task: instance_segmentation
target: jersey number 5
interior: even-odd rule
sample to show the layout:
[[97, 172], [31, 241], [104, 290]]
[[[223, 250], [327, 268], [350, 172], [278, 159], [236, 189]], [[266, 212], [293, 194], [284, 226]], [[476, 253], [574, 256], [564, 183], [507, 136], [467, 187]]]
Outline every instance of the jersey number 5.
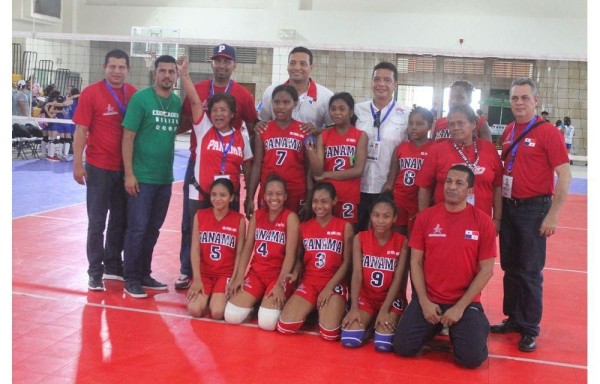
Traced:
[[220, 246], [216, 245], [211, 245], [210, 252], [210, 259], [214, 261], [217, 261], [221, 259], [221, 253]]

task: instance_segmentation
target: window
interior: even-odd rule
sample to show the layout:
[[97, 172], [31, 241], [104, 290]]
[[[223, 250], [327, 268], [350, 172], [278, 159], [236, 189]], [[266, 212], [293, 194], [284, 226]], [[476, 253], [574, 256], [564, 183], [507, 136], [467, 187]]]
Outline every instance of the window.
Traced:
[[397, 100], [402, 104], [404, 104], [412, 108], [413, 104], [429, 109], [433, 108], [432, 107], [433, 93], [433, 87], [429, 86], [421, 86], [399, 85], [397, 93]]

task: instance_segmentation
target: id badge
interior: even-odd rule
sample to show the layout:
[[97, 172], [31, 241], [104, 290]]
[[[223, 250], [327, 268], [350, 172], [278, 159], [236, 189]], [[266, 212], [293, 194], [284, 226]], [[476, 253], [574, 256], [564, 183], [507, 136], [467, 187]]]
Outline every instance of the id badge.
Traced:
[[473, 193], [469, 193], [471, 194], [468, 194], [466, 199], [467, 203], [471, 204], [471, 205], [475, 206], [475, 195]]
[[374, 141], [370, 143], [369, 142], [368, 151], [368, 155], [367, 159], [371, 161], [378, 161], [380, 149], [380, 142], [378, 141]]
[[511, 198], [512, 196], [512, 189], [513, 177], [508, 175], [503, 175], [502, 188], [502, 196], [505, 198]]
[[230, 176], [226, 174], [218, 174], [214, 176], [214, 180], [221, 179], [221, 178], [230, 180]]

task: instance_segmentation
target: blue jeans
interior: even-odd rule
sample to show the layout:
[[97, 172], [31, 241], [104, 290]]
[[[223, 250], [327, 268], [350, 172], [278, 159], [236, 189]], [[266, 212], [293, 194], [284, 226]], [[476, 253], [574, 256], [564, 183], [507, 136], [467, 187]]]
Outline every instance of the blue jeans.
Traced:
[[[88, 221], [87, 240], [88, 276], [99, 278], [105, 272], [111, 274], [122, 274], [123, 264], [121, 253], [123, 249], [127, 215], [126, 207], [127, 197], [124, 187], [124, 171], [116, 171], [106, 170], [87, 164], [85, 166], [87, 175], [86, 186], [86, 197]], [[108, 225], [105, 224], [108, 215]], [[106, 228], [106, 237], [103, 235]]]
[[171, 196], [172, 184], [151, 184], [139, 183], [139, 191], [137, 197], [128, 195], [127, 217], [128, 223], [125, 236], [124, 257], [124, 277], [127, 282], [141, 282], [142, 278], [150, 276], [153, 251], [158, 239], [160, 231], [166, 217]]
[[[468, 368], [474, 368], [479, 366], [488, 358], [488, 350], [487, 343], [489, 332], [489, 322], [483, 310], [481, 303], [473, 302], [464, 311], [462, 318], [449, 328], [449, 334], [453, 349], [454, 358], [457, 363]], [[441, 323], [437, 324], [431, 324], [424, 318], [421, 306], [417, 296], [415, 294], [401, 318], [395, 333], [393, 341], [394, 352], [401, 356], [413, 356], [417, 354], [427, 341], [439, 333], [443, 327]], [[443, 304], [438, 304], [443, 313], [453, 305]]]
[[184, 177], [183, 190], [183, 204], [181, 226], [180, 262], [180, 273], [188, 276], [192, 276], [191, 259], [191, 246], [192, 224], [192, 220], [193, 216], [190, 216], [189, 203], [189, 186], [194, 175], [195, 157], [190, 156]]
[[543, 278], [542, 271], [545, 265], [546, 253], [546, 237], [540, 236], [539, 231], [542, 222], [550, 208], [551, 198], [540, 198], [532, 202], [515, 205], [505, 198], [503, 202], [503, 214], [500, 235], [500, 257], [501, 267], [504, 272], [503, 285], [504, 289], [503, 308], [503, 313], [521, 327], [522, 333], [534, 336], [539, 335], [540, 329], [539, 325], [542, 315], [542, 289]]

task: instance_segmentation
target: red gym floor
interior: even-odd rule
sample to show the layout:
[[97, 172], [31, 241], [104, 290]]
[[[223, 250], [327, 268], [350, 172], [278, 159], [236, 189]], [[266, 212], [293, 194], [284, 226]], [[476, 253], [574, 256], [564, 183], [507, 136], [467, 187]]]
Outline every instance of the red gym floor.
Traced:
[[[550, 240], [544, 286], [544, 311], [537, 351], [532, 353], [519, 352], [516, 346], [518, 335], [489, 335], [490, 358], [479, 368], [472, 370], [461, 369], [453, 363], [447, 340], [440, 336], [422, 356], [410, 359], [375, 352], [371, 343], [357, 350], [344, 349], [339, 343], [325, 342], [312, 332], [291, 336], [260, 330], [253, 324], [235, 326], [208, 319], [192, 319], [186, 312], [185, 293], [175, 291], [172, 285], [179, 272], [179, 229], [181, 213], [181, 181], [174, 184], [170, 209], [156, 248], [153, 263], [154, 277], [171, 285], [168, 292], [153, 294], [147, 299], [133, 299], [123, 294], [123, 283], [108, 281], [106, 292], [87, 292], [85, 241], [87, 221], [84, 203], [13, 218], [12, 301], [12, 375], [14, 383], [353, 383], [583, 383], [587, 382], [587, 195], [570, 194], [561, 212], [560, 229]], [[502, 271], [497, 263], [493, 278], [483, 292], [482, 303], [491, 322], [502, 320]]]

